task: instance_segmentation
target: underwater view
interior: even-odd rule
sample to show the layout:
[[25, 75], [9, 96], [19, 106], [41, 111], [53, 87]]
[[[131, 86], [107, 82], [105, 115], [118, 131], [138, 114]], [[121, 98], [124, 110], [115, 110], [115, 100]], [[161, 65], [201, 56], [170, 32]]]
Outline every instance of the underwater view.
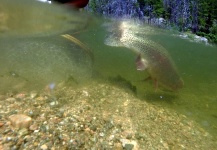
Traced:
[[23, 0], [19, 5], [5, 0], [0, 0], [0, 149], [40, 149], [44, 150], [51, 149], [113, 149], [120, 150], [125, 149], [129, 150], [148, 149], [217, 149], [217, 58], [217, 46], [180, 38], [180, 33], [150, 26], [135, 20], [122, 19], [118, 20], [101, 18], [81, 11], [75, 11], [59, 5]]
[[[169, 53], [178, 69], [178, 72], [183, 81], [183, 86], [177, 91], [173, 91], [165, 89], [156, 90], [155, 87], [154, 82], [150, 80], [143, 80], [148, 76], [147, 72], [141, 72], [136, 69], [136, 62], [137, 56], [132, 50], [121, 47], [110, 47], [103, 45], [95, 48], [96, 52], [95, 59], [99, 59], [99, 64], [98, 65], [97, 60], [95, 65], [100, 72], [108, 78], [111, 78], [118, 81], [118, 79], [126, 81], [126, 87], [132, 89], [140, 99], [142, 101], [147, 101], [156, 105], [171, 108], [195, 120], [214, 135], [217, 136], [216, 124], [217, 126], [216, 113], [217, 103], [216, 99], [217, 77], [216, 79], [217, 69], [216, 71], [217, 62], [215, 58], [217, 55], [217, 47], [214, 45], [205, 45], [205, 43], [199, 43], [178, 37], [177, 33], [144, 25], [145, 26], [139, 27], [147, 30], [143, 35], [157, 43], [163, 45]], [[90, 35], [84, 35], [88, 42], [91, 41], [92, 36], [91, 34], [95, 35], [97, 31], [93, 31]], [[98, 39], [98, 42], [92, 41], [91, 45], [100, 45], [96, 43], [102, 43], [103, 36]], [[171, 70], [166, 70], [163, 68], [169, 77], [171, 73]], [[167, 80], [173, 80], [171, 77]], [[102, 32], [97, 34], [102, 35]]]

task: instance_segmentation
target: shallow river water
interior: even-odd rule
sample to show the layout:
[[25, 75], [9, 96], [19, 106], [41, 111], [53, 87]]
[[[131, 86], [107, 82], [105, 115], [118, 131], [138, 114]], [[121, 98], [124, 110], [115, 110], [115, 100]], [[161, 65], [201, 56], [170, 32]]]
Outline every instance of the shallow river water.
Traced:
[[184, 87], [177, 92], [171, 92], [163, 90], [159, 90], [155, 91], [154, 85], [152, 81], [143, 81], [148, 75], [144, 72], [137, 72], [135, 61], [137, 56], [133, 52], [126, 48], [118, 47], [111, 47], [103, 45], [103, 40], [107, 36], [104, 30], [100, 27], [99, 27], [80, 37], [83, 40], [94, 50], [95, 60], [95, 69], [106, 77], [116, 81], [124, 80], [125, 84], [125, 88], [129, 88], [133, 90], [140, 99], [142, 101], [147, 101], [151, 103], [175, 110], [191, 118], [200, 124], [211, 133], [217, 136], [217, 93], [216, 95], [217, 87], [217, 47], [215, 46], [210, 46], [203, 43], [190, 42], [190, 40], [180, 38], [174, 33], [169, 31], [152, 28], [150, 29], [155, 30], [152, 34], [146, 36], [166, 48], [168, 51], [178, 69], [180, 75], [184, 82]]
[[[107, 33], [103, 25], [104, 21], [101, 19], [96, 19], [96, 23], [87, 19], [88, 28], [85, 26], [77, 33], [75, 28], [70, 30], [70, 28], [67, 24], [67, 31], [61, 31], [61, 33], [50, 34], [50, 30], [46, 35], [34, 37], [23, 35], [24, 29], [20, 32], [16, 32], [16, 38], [12, 38], [5, 36], [4, 31], [1, 31], [0, 52], [0, 78], [1, 84], [0, 89], [2, 94], [9, 91], [19, 92], [25, 89], [34, 90], [34, 87], [41, 88], [49, 84], [56, 83], [70, 79], [76, 82], [83, 82], [88, 79], [92, 79], [91, 76], [107, 81], [113, 82], [117, 84], [121, 84], [121, 88], [131, 89], [135, 94], [133, 95], [141, 101], [146, 101], [162, 107], [166, 109], [172, 109], [180, 113], [185, 115], [198, 123], [206, 130], [217, 137], [217, 58], [217, 47], [188, 41], [175, 36], [173, 32], [166, 31], [152, 28], [152, 34], [147, 34], [146, 37], [152, 40], [166, 48], [171, 56], [184, 82], [184, 87], [176, 92], [167, 91], [161, 88], [156, 90], [152, 81], [142, 81], [149, 75], [145, 72], [136, 71], [135, 60], [137, 56], [129, 49], [122, 47], [116, 47], [106, 46], [104, 42]], [[94, 57], [94, 62], [89, 58], [86, 55], [79, 44], [74, 43], [60, 35], [65, 33], [69, 34], [78, 39], [89, 48], [91, 49]], [[6, 23], [0, 21], [0, 29], [8, 31]], [[59, 16], [60, 20], [68, 22], [69, 15], [67, 13], [67, 17]], [[47, 28], [52, 29], [45, 25], [43, 31]], [[78, 17], [82, 25], [82, 19]], [[9, 32], [10, 36], [14, 33]]]

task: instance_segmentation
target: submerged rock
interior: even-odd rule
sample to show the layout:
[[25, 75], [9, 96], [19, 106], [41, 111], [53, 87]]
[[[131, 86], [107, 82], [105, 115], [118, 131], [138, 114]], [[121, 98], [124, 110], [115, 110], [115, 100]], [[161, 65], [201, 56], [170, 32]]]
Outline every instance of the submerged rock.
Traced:
[[30, 125], [32, 121], [32, 118], [28, 116], [21, 114], [16, 114], [9, 116], [9, 120], [10, 120], [12, 126], [16, 128], [29, 128]]

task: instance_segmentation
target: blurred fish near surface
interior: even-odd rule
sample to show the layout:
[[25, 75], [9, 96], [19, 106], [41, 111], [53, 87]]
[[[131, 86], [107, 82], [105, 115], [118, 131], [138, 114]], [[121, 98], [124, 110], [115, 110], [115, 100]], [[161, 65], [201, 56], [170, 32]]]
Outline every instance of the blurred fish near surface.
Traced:
[[[51, 83], [58, 83], [72, 77], [78, 82], [82, 82], [91, 77], [93, 57], [92, 52], [85, 44], [69, 34], [82, 31], [87, 29], [91, 22], [88, 14], [74, 10], [65, 6], [56, 4], [53, 1], [52, 4], [40, 2], [35, 0], [22, 0], [16, 1], [0, 0], [0, 80], [1, 84], [0, 87], [0, 91], [29, 89], [30, 90], [35, 88], [39, 89]], [[10, 74], [10, 72], [15, 72], [16, 76]]]

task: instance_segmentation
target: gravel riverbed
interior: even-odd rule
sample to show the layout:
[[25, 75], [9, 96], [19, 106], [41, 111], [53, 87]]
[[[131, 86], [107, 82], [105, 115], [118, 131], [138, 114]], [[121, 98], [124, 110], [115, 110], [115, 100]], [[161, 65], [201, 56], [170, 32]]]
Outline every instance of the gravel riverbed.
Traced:
[[186, 117], [171, 110], [150, 104], [133, 96], [132, 92], [109, 83], [104, 83], [96, 81], [91, 81], [88, 85], [82, 86], [68, 86], [63, 83], [57, 85], [53, 92], [48, 89], [39, 92], [35, 91], [27, 92], [8, 93], [4, 95], [0, 95], [0, 150], [28, 150], [32, 149], [41, 150], [62, 150], [66, 149], [99, 150], [136, 150], [169, 149], [173, 150], [182, 149], [193, 149], [202, 150], [207, 149], [212, 150], [217, 149], [217, 142], [213, 137], [196, 123]]

